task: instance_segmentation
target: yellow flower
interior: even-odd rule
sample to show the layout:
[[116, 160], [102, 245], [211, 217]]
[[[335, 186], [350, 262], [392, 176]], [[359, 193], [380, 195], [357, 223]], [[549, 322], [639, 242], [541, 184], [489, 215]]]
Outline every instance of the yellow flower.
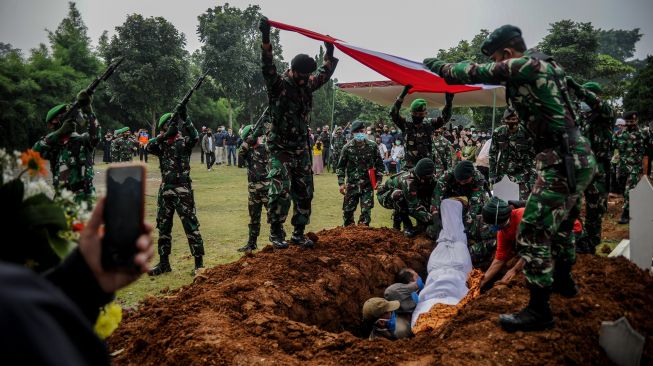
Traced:
[[31, 176], [40, 175], [47, 176], [47, 172], [45, 168], [45, 160], [41, 157], [39, 152], [33, 151], [32, 149], [28, 149], [28, 150], [22, 153], [20, 157], [22, 165], [25, 166]]
[[101, 339], [105, 339], [109, 337], [115, 330], [119, 325], [122, 319], [122, 309], [117, 303], [113, 302], [106, 305], [101, 311], [94, 327], [95, 332]]

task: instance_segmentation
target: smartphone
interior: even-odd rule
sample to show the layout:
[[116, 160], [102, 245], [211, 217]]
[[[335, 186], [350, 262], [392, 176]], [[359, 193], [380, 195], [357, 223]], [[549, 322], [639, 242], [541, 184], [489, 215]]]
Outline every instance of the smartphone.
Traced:
[[103, 215], [104, 217], [105, 227], [102, 245], [102, 265], [105, 270], [118, 269], [125, 269], [136, 270], [134, 263], [134, 257], [137, 252], [135, 243], [144, 230], [144, 202], [146, 167], [141, 164], [123, 164], [109, 167], [106, 173], [106, 197]]

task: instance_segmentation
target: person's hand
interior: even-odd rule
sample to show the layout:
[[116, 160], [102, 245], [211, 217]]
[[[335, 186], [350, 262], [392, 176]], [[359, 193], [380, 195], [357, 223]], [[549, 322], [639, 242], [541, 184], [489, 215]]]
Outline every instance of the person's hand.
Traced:
[[145, 233], [138, 238], [135, 244], [138, 251], [134, 258], [134, 263], [139, 272], [124, 270], [116, 270], [108, 271], [104, 270], [101, 264], [102, 241], [103, 233], [101, 229], [103, 222], [103, 216], [105, 197], [98, 200], [97, 204], [87, 224], [81, 233], [79, 243], [79, 250], [103, 291], [107, 293], [112, 293], [135, 281], [143, 273], [148, 271], [148, 263], [154, 254], [153, 240], [151, 234], [153, 227], [149, 224], [145, 224]]
[[184, 105], [178, 106], [175, 110], [175, 114], [179, 117], [184, 121], [186, 121], [188, 117], [187, 114], [187, 108], [185, 104]]
[[75, 131], [75, 124], [73, 120], [71, 119], [66, 119], [68, 120], [64, 121], [60, 128], [57, 131], [59, 137], [63, 137], [68, 136], [73, 132]]
[[582, 90], [582, 86], [575, 81], [572, 77], [568, 76], [566, 78], [568, 88], [569, 88], [575, 91], [575, 92], [579, 92]]
[[407, 95], [409, 91], [413, 86], [410, 84], [406, 84], [408, 85], [405, 85], [403, 90], [402, 91], [399, 98], [402, 99]]
[[517, 272], [513, 269], [509, 270], [508, 270], [500, 282], [507, 284], [516, 276]]
[[333, 56], [334, 49], [334, 45], [331, 43], [325, 41], [324, 43], [326, 51], [326, 56], [328, 56], [328, 58], [332, 58]]
[[264, 16], [260, 19], [259, 24], [259, 30], [261, 31], [262, 35], [262, 39], [263, 43], [267, 44], [270, 43], [270, 26], [269, 21], [267, 17]]
[[345, 184], [341, 184], [339, 188], [340, 193], [344, 195], [346, 194], [346, 186]]
[[77, 101], [80, 107], [84, 108], [90, 106], [92, 102], [92, 94], [87, 92], [86, 90], [81, 90], [77, 95]]

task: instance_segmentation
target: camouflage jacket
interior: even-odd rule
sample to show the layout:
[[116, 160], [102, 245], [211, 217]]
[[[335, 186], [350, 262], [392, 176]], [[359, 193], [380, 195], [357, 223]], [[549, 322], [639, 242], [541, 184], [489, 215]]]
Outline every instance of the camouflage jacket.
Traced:
[[339, 157], [340, 153], [341, 153], [342, 149], [348, 141], [347, 141], [346, 137], [343, 132], [343, 134], [342, 134], [338, 136], [337, 134], [333, 136], [331, 142], [331, 146], [333, 154], [333, 156], [338, 157]]
[[589, 140], [593, 152], [598, 161], [605, 162], [610, 161], [612, 153], [612, 135], [615, 116], [613, 109], [607, 102], [601, 100], [590, 91], [583, 89], [575, 95], [590, 106], [592, 110], [588, 118], [579, 118], [578, 123], [582, 134]]
[[420, 182], [416, 177], [412, 169], [392, 176], [386, 181], [382, 189], [386, 191], [392, 192], [396, 190], [401, 190], [403, 199], [407, 202], [409, 216], [410, 215], [414, 217], [420, 222], [425, 223], [431, 222], [431, 215], [430, 211], [431, 199], [434, 188], [437, 181], [435, 175], [425, 183]]
[[619, 167], [622, 169], [637, 169], [641, 166], [646, 150], [653, 142], [651, 133], [649, 129], [638, 128], [633, 131], [626, 129], [615, 135], [615, 147], [619, 153]]
[[245, 143], [242, 143], [238, 151], [238, 155], [242, 160], [246, 162], [248, 182], [252, 183], [270, 180], [267, 178], [269, 171], [268, 165], [269, 161], [267, 145], [264, 143], [258, 144], [253, 147], [249, 146]]
[[126, 162], [131, 161], [133, 156], [132, 153], [133, 143], [131, 139], [121, 136], [112, 140], [111, 145], [111, 158], [112, 162]]
[[475, 169], [475, 173], [472, 181], [466, 185], [462, 185], [457, 182], [454, 175], [454, 169], [452, 168], [438, 178], [433, 192], [432, 201], [432, 205], [439, 208], [442, 200], [452, 197], [457, 197], [462, 196], [467, 197], [469, 204], [469, 213], [474, 217], [480, 214], [483, 206], [487, 198], [487, 194], [484, 188], [485, 180], [483, 176], [479, 171]]
[[[287, 70], [284, 74], [279, 74], [273, 60], [272, 49], [267, 50], [262, 45], [262, 71], [265, 81], [268, 95], [271, 124], [271, 130], [268, 137], [268, 147], [271, 153], [284, 150], [295, 151], [302, 151], [308, 148], [308, 130], [313, 101], [313, 92], [329, 81], [335, 69], [339, 59], [325, 57], [325, 62], [309, 80], [304, 86], [297, 85], [289, 75]], [[265, 133], [263, 127], [254, 132], [253, 137], [258, 137]]]
[[354, 140], [347, 143], [342, 149], [336, 170], [339, 186], [346, 182], [351, 185], [356, 185], [362, 188], [366, 187], [370, 187], [371, 183], [368, 171], [371, 168], [375, 168], [377, 185], [381, 184], [383, 173], [385, 169], [376, 143], [366, 139], [362, 143], [358, 143]]
[[411, 120], [409, 121], [399, 114], [403, 101], [402, 99], [397, 99], [391, 110], [390, 115], [393, 122], [402, 132], [405, 141], [406, 167], [411, 169], [421, 158], [429, 158], [433, 159], [432, 142], [432, 136], [435, 130], [439, 128], [451, 118], [451, 113], [452, 105], [446, 105], [442, 112], [442, 117], [432, 118], [426, 118], [420, 123], [415, 123]]
[[43, 158], [49, 160], [54, 187], [63, 187], [73, 192], [82, 191], [89, 193], [93, 185], [94, 169], [93, 171], [95, 149], [100, 140], [100, 127], [94, 114], [80, 111], [76, 119], [83, 119], [85, 124], [88, 128], [86, 132], [80, 133], [74, 132], [68, 136], [60, 136], [58, 140], [54, 131], [43, 137], [35, 143], [33, 149], [41, 154]]
[[575, 123], [566, 86], [566, 78], [564, 70], [551, 58], [533, 50], [527, 50], [522, 57], [510, 59], [495, 63], [494, 62], [479, 64], [468, 61], [457, 63], [449, 63], [442, 65], [438, 59], [427, 59], [423, 61], [427, 67], [444, 78], [448, 84], [500, 84], [506, 86], [506, 99], [509, 99], [521, 118], [525, 122], [527, 130], [535, 137], [535, 149], [536, 153], [556, 146], [555, 139], [563, 134], [566, 129], [574, 127]]
[[449, 169], [453, 167], [455, 151], [451, 142], [441, 135], [437, 135], [433, 140], [433, 156], [437, 174], [438, 175]]
[[157, 137], [156, 142], [147, 144], [147, 151], [159, 157], [159, 163], [162, 179], [162, 184], [172, 186], [191, 183], [190, 172], [190, 159], [193, 148], [199, 139], [199, 133], [188, 119], [183, 125], [184, 133], [179, 133], [169, 138]]
[[507, 125], [502, 125], [495, 129], [492, 135], [492, 142], [489, 153], [489, 178], [499, 180], [506, 174], [513, 181], [517, 183], [526, 183], [536, 177], [535, 164], [535, 151], [532, 139], [524, 127], [520, 123], [518, 129], [515, 133], [510, 133]]

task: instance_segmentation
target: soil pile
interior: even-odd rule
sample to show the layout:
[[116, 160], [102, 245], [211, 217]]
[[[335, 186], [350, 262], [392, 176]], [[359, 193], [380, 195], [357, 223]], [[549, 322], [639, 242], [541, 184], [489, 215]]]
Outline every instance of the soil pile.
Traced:
[[574, 270], [581, 292], [576, 299], [567, 299], [554, 295], [552, 301], [557, 323], [556, 329], [540, 333], [510, 334], [502, 332], [496, 321], [498, 314], [519, 309], [527, 302], [528, 295], [523, 277], [508, 287], [495, 288], [473, 299], [437, 330], [419, 333], [414, 339], [393, 342], [385, 340], [367, 341], [361, 314], [362, 303], [369, 297], [382, 295], [385, 287], [394, 282], [394, 275], [401, 267], [410, 266], [423, 274], [433, 244], [425, 239], [408, 240], [394, 230], [359, 227], [331, 229], [317, 233], [318, 242], [314, 250], [305, 250], [295, 247], [273, 253], [270, 247], [232, 263], [207, 270], [190, 285], [155, 298], [146, 298], [137, 311], [126, 315], [121, 326], [109, 340], [110, 350], [119, 354], [113, 359], [116, 365], [185, 364], [271, 364], [288, 365], [311, 364], [523, 364], [610, 364], [597, 342], [600, 322], [626, 316], [634, 327], [647, 337], [644, 364], [653, 362], [651, 335], [653, 331], [653, 278], [626, 260], [581, 256]]

